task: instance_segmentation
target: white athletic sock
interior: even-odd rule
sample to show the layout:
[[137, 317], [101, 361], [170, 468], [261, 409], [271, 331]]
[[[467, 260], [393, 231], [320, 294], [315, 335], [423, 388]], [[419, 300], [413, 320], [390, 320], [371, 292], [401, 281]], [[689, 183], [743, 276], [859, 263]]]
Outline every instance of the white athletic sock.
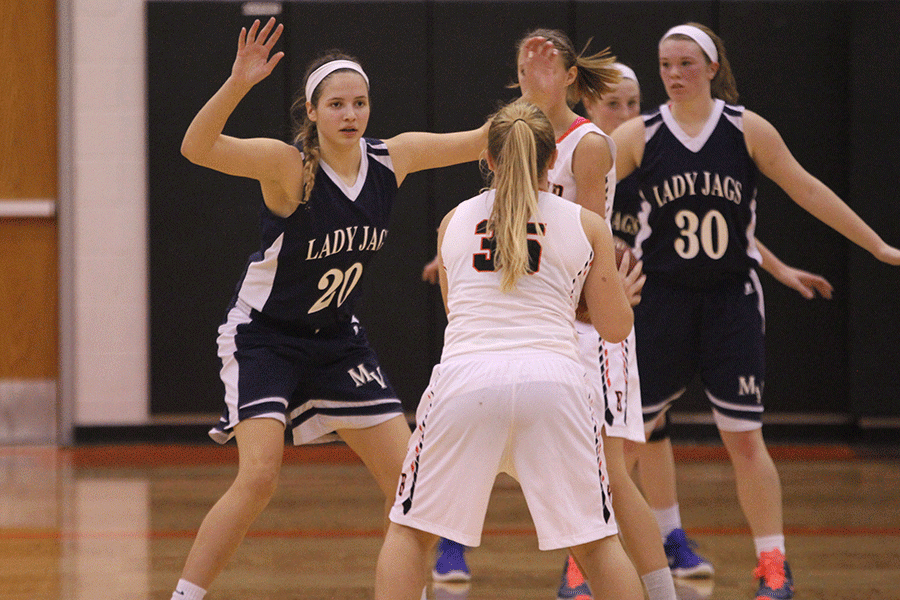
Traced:
[[754, 538], [754, 542], [757, 558], [759, 558], [762, 553], [777, 549], [784, 555], [785, 553], [785, 538], [783, 534], [779, 535], [767, 536]]
[[183, 579], [180, 579], [172, 596], [172, 600], [202, 600], [206, 594], [206, 590]]
[[641, 576], [641, 578], [647, 591], [649, 600], [679, 600], [675, 590], [673, 577], [671, 571], [668, 567], [665, 567]]
[[658, 524], [663, 542], [671, 532], [676, 529], [682, 528], [679, 506], [677, 502], [676, 504], [665, 509], [659, 510], [651, 508]]

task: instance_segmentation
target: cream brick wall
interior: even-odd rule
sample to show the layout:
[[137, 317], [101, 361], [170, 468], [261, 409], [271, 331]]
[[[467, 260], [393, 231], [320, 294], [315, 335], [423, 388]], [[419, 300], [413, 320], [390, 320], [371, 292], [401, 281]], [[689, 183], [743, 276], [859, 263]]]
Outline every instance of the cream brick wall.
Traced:
[[74, 425], [141, 424], [149, 418], [147, 235], [146, 217], [145, 50], [144, 2], [140, 0], [70, 0], [71, 22], [71, 64], [59, 67], [71, 69], [72, 110], [71, 117], [73, 188], [73, 327]]

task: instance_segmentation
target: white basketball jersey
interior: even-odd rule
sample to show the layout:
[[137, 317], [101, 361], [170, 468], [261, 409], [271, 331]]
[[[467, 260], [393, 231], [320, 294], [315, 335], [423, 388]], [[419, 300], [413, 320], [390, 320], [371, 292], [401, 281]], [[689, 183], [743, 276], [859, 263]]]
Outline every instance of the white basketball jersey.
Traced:
[[604, 217], [609, 225], [611, 221], [612, 207], [616, 184], [616, 172], [615, 165], [616, 149], [614, 141], [598, 127], [587, 119], [580, 117], [573, 122], [569, 130], [557, 140], [557, 158], [553, 168], [548, 172], [549, 188], [554, 194], [572, 202], [576, 202], [576, 184], [572, 166], [572, 161], [575, 150], [582, 138], [587, 134], [595, 133], [603, 137], [609, 146], [612, 158], [612, 167], [606, 175], [605, 187], [606, 191], [605, 213]]
[[581, 225], [581, 207], [549, 193], [540, 192], [537, 213], [529, 224], [528, 243], [533, 273], [521, 276], [512, 291], [501, 291], [501, 272], [493, 271], [492, 233], [485, 228], [491, 212], [495, 192], [490, 190], [460, 204], [446, 227], [440, 252], [448, 280], [448, 316], [442, 360], [461, 354], [551, 351], [579, 360], [573, 316], [594, 252]]

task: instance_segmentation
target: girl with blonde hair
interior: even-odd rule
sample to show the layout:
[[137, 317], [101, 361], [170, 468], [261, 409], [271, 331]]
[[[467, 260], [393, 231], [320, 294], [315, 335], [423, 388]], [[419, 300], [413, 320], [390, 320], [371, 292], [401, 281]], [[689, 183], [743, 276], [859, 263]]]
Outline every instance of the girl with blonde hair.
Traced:
[[540, 550], [568, 548], [594, 580], [602, 582], [612, 597], [624, 600], [643, 599], [641, 584], [616, 535], [598, 418], [601, 407], [593, 399], [579, 359], [574, 324], [576, 307], [582, 292], [600, 335], [612, 340], [622, 340], [631, 330], [632, 310], [623, 285], [624, 271], [617, 271], [611, 232], [599, 216], [548, 192], [547, 171], [556, 157], [553, 129], [545, 115], [532, 104], [519, 101], [504, 107], [491, 119], [486, 162], [493, 175], [491, 188], [457, 206], [441, 222], [438, 243], [439, 277], [448, 318], [442, 357], [418, 406], [416, 427], [404, 465], [388, 531], [377, 563], [376, 600], [420, 600], [431, 549], [440, 536], [466, 546], [479, 546], [488, 501], [497, 473], [506, 472], [519, 481], [536, 528]]

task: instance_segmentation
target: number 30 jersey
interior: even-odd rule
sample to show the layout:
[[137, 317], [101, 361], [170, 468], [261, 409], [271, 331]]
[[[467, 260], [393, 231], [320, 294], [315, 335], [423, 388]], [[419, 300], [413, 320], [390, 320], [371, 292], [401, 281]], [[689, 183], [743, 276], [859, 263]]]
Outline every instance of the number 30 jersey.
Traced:
[[390, 211], [398, 189], [392, 163], [386, 147], [380, 140], [362, 138], [360, 142], [362, 158], [357, 180], [353, 186], [347, 186], [326, 163], [321, 161], [309, 202], [300, 206], [287, 218], [276, 217], [263, 205], [261, 219], [261, 249], [250, 258], [236, 293], [237, 299], [259, 314], [291, 327], [307, 330], [326, 328], [351, 321], [356, 302], [362, 288], [361, 281], [366, 265], [383, 244], [387, 234]]
[[537, 213], [529, 222], [527, 239], [532, 273], [520, 277], [514, 289], [504, 293], [501, 288], [502, 273], [494, 270], [492, 233], [486, 228], [493, 204], [494, 191], [490, 190], [459, 204], [446, 227], [440, 251], [448, 282], [448, 316], [442, 361], [458, 355], [478, 353], [555, 352], [578, 360], [574, 322], [574, 312], [593, 257], [593, 251], [581, 223], [581, 206], [546, 192], [540, 192]]
[[747, 151], [743, 128], [743, 107], [729, 105], [717, 99], [710, 117], [699, 136], [690, 137], [678, 126], [667, 104], [644, 117], [646, 143], [642, 161], [636, 172], [641, 203], [639, 216], [640, 228], [635, 241], [637, 254], [642, 259], [644, 273], [668, 276], [679, 283], [690, 286], [707, 286], [736, 273], [743, 273], [762, 262], [754, 238], [758, 169]]

